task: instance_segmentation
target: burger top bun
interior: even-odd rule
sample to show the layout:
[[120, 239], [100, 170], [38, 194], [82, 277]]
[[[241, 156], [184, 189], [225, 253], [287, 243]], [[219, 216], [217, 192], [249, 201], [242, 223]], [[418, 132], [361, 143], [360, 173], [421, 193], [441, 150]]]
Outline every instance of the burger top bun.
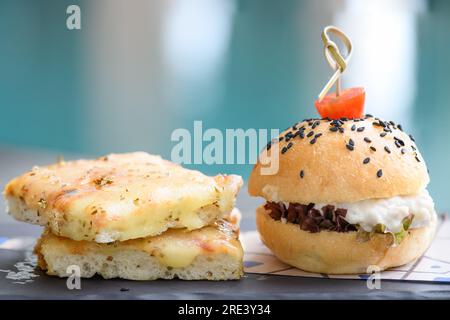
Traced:
[[276, 152], [278, 153], [279, 169], [274, 175], [268, 175], [261, 171], [261, 155], [250, 176], [248, 188], [250, 195], [264, 197], [267, 201], [299, 203], [303, 204], [314, 203], [347, 203], [376, 198], [387, 198], [399, 195], [415, 194], [428, 185], [429, 179], [426, 165], [411, 136], [403, 132], [400, 125], [367, 115], [361, 119], [344, 119], [339, 120], [319, 119], [308, 119], [289, 128], [266, 146], [268, 159], [276, 162]]

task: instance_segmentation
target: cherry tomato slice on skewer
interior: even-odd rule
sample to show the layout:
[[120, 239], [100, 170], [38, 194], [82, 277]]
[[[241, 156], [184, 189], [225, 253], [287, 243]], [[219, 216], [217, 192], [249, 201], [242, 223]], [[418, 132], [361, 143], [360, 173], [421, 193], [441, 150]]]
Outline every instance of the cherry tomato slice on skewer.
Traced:
[[331, 119], [348, 118], [350, 119], [355, 118], [360, 118], [364, 115], [365, 92], [364, 88], [360, 87], [354, 87], [356, 88], [351, 88], [341, 91], [340, 95], [337, 97], [335, 93], [327, 94], [320, 102], [317, 100], [315, 101], [315, 105], [319, 114], [320, 114], [323, 119], [327, 117]]

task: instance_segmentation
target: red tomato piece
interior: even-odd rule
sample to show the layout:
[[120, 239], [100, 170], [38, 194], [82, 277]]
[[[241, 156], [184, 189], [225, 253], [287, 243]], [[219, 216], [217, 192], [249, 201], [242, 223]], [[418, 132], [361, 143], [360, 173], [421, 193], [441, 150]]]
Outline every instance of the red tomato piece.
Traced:
[[365, 92], [364, 88], [360, 87], [354, 87], [356, 88], [351, 88], [341, 91], [340, 95], [337, 97], [335, 93], [327, 94], [320, 102], [317, 100], [315, 101], [315, 105], [319, 114], [320, 114], [323, 119], [327, 117], [331, 119], [348, 118], [350, 119], [355, 118], [359, 118], [363, 117], [364, 111], [365, 96]]

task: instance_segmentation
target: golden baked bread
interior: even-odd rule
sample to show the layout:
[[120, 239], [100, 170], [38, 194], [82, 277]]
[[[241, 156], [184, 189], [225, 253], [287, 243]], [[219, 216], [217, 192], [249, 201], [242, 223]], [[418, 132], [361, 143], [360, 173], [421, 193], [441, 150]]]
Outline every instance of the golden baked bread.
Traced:
[[[190, 231], [183, 229], [171, 229], [158, 236], [142, 238], [107, 244], [101, 244], [90, 241], [78, 241], [54, 235], [47, 229], [40, 238], [35, 248], [40, 268], [45, 270], [47, 274], [62, 277], [67, 277], [72, 273], [68, 272], [70, 266], [79, 266], [80, 276], [88, 278], [98, 274], [107, 279], [118, 277], [133, 280], [146, 280], [179, 278], [186, 280], [222, 280], [239, 279], [243, 274], [242, 264], [243, 254], [242, 248], [238, 238], [238, 227], [232, 223], [224, 221], [218, 221], [213, 225]], [[235, 213], [233, 221], [237, 222]]]
[[[414, 194], [425, 188], [429, 181], [426, 165], [415, 144], [407, 134], [389, 122], [370, 117], [362, 119], [343, 121], [341, 125], [335, 127], [333, 120], [315, 119], [299, 123], [280, 134], [282, 141], [271, 143], [269, 152], [279, 152], [279, 171], [274, 175], [261, 175], [261, 162], [256, 164], [249, 178], [248, 187], [250, 195], [263, 197], [269, 201], [279, 201], [303, 203], [311, 203], [353, 202], [376, 198], [386, 198], [399, 195]], [[289, 139], [288, 131], [296, 136]], [[306, 128], [302, 133], [297, 134], [302, 127]]]

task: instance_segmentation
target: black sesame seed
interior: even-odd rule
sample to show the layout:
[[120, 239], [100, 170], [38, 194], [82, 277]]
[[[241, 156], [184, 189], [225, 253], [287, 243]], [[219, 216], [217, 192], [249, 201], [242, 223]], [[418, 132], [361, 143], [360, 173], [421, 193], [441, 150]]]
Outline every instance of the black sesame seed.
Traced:
[[401, 131], [403, 131], [402, 127], [399, 123], [397, 126], [397, 128]]
[[365, 142], [369, 143], [373, 142], [367, 137], [365, 137], [364, 140]]
[[303, 180], [304, 176], [304, 170], [301, 170], [300, 173], [300, 178], [302, 178]]
[[372, 146], [370, 146], [370, 148], [372, 151], [376, 151], [376, 148]]
[[344, 117], [340, 118], [341, 121], [348, 121], [348, 118]]
[[356, 129], [356, 125], [352, 125], [351, 127], [351, 131], [355, 131]]
[[391, 152], [388, 146], [385, 146], [384, 149], [387, 153], [391, 153]]
[[342, 124], [338, 121], [340, 120], [333, 120], [331, 123], [331, 125], [338, 126], [340, 126]]
[[340, 129], [338, 127], [332, 126], [334, 127], [330, 127], [329, 130], [333, 132], [336, 132]]
[[344, 133], [344, 129], [341, 127], [339, 127], [339, 131], [340, 133]]
[[412, 141], [415, 142], [415, 141], [412, 135], [410, 134], [409, 136]]
[[402, 155], [403, 154], [407, 153], [406, 152], [406, 151], [403, 147], [401, 150]]
[[368, 164], [370, 162], [370, 158], [368, 157], [363, 160], [363, 164]]
[[305, 136], [303, 131], [302, 130], [299, 134], [299, 136], [302, 140]]
[[354, 146], [354, 141], [351, 139], [349, 139], [349, 143], [348, 144], [352, 146]]
[[386, 132], [390, 132], [392, 131], [388, 128], [384, 128], [383, 131]]
[[416, 151], [416, 148], [412, 145], [411, 144], [411, 149], [415, 151]]
[[377, 172], [377, 176], [378, 178], [382, 177], [383, 174], [382, 169], [379, 169]]
[[396, 144], [397, 148], [401, 148], [401, 145], [399, 141], [397, 140], [395, 140], [395, 146]]
[[279, 143], [280, 142], [285, 138], [283, 137], [279, 137], [278, 141], [279, 139]]
[[404, 140], [402, 140], [399, 138], [394, 136], [394, 140], [398, 141], [401, 146], [404, 146], [405, 145], [403, 141]]
[[357, 132], [360, 132], [364, 131], [365, 127], [359, 127], [357, 130]]
[[287, 146], [288, 149], [292, 147], [293, 143], [291, 141]]
[[421, 162], [418, 156], [416, 154], [415, 158], [417, 162]]
[[312, 138], [314, 139], [310, 140], [310, 144], [313, 144], [317, 141], [316, 138]]
[[288, 150], [288, 148], [287, 147], [283, 147], [281, 151], [282, 154], [286, 153]]
[[314, 131], [310, 131], [307, 135], [307, 137], [312, 137], [310, 136], [314, 135]]
[[315, 135], [315, 138], [320, 138], [318, 137], [322, 136], [322, 133], [319, 133]]
[[385, 137], [387, 133], [386, 132], [382, 132], [381, 134], [380, 132], [380, 137]]
[[365, 117], [368, 118], [373, 118], [373, 115], [369, 114], [366, 114]]
[[354, 149], [354, 146], [349, 144], [346, 144], [346, 148], [351, 151], [355, 150]]

